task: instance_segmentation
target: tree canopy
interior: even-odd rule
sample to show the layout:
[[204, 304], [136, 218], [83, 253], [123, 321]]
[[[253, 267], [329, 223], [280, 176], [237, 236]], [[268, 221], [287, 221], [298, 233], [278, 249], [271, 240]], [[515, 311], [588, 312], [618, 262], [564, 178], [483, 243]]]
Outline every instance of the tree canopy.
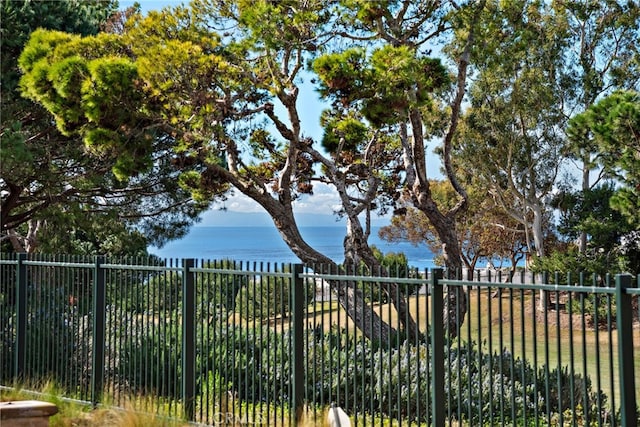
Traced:
[[626, 217], [630, 225], [640, 228], [640, 214], [638, 210], [640, 203], [640, 93], [633, 91], [618, 91], [592, 105], [583, 113], [573, 118], [570, 124], [569, 132], [575, 138], [590, 139], [599, 154], [599, 163], [609, 177], [613, 177], [622, 184], [611, 198], [612, 207]]
[[[175, 166], [177, 182], [197, 200], [208, 201], [229, 186], [255, 200], [271, 215], [284, 240], [304, 263], [334, 264], [330, 259], [306, 243], [296, 225], [292, 202], [312, 191], [315, 181], [334, 185], [342, 203], [339, 212], [348, 219], [345, 242], [345, 264], [380, 264], [366, 243], [371, 211], [393, 205], [404, 189], [439, 224], [435, 227], [448, 243], [446, 256], [455, 268], [460, 262], [452, 220], [466, 203], [463, 188], [455, 183], [461, 202], [448, 212], [441, 211], [430, 197], [425, 166], [425, 119], [448, 104], [452, 106], [447, 140], [449, 145], [462, 102], [467, 56], [451, 63], [458, 88], [453, 98], [446, 96], [451, 84], [450, 72], [424, 48], [429, 41], [448, 31], [455, 16], [461, 14], [461, 26], [474, 29], [481, 6], [472, 2], [457, 9], [437, 8], [429, 2], [395, 2], [370, 4], [366, 2], [238, 2], [194, 1], [190, 5], [132, 17], [121, 34], [101, 34], [86, 37], [55, 31], [35, 30], [20, 59], [23, 94], [46, 107], [54, 115], [58, 129], [70, 137], [80, 137], [93, 155], [111, 161], [113, 175], [120, 181], [146, 172], [159, 152]], [[335, 103], [323, 116], [325, 151], [303, 130], [299, 112], [302, 80], [315, 71], [320, 94]], [[361, 306], [361, 295], [350, 285], [342, 283], [344, 304], [359, 323], [371, 324], [386, 340], [390, 331], [371, 312], [352, 309]], [[412, 317], [404, 316], [411, 336], [418, 336]], [[459, 50], [467, 52], [472, 40], [460, 41]], [[342, 49], [343, 41], [355, 45], [355, 49]], [[396, 309], [406, 313], [403, 300]]]
[[[0, 179], [2, 240], [11, 240], [13, 250], [31, 252], [37, 250], [42, 241], [39, 237], [46, 231], [48, 240], [64, 241], [64, 234], [73, 234], [73, 230], [81, 221], [86, 231], [100, 228], [100, 223], [123, 224], [131, 233], [135, 229], [149, 242], [160, 244], [185, 232], [206, 205], [193, 202], [191, 194], [177, 185], [177, 175], [169, 161], [160, 151], [146, 159], [146, 171], [131, 178], [115, 174], [112, 159], [108, 154], [90, 155], [90, 150], [78, 135], [57, 128], [50, 113], [39, 104], [22, 97], [19, 91], [19, 75], [18, 58], [32, 32], [38, 28], [46, 28], [77, 37], [96, 34], [116, 15], [116, 2], [100, 0], [83, 1], [66, 0], [62, 1], [3, 1], [0, 6], [2, 10], [2, 115], [0, 155]], [[158, 133], [149, 137], [157, 139], [157, 148], [172, 144], [172, 140], [165, 135]], [[95, 227], [89, 224], [91, 218], [96, 222]]]

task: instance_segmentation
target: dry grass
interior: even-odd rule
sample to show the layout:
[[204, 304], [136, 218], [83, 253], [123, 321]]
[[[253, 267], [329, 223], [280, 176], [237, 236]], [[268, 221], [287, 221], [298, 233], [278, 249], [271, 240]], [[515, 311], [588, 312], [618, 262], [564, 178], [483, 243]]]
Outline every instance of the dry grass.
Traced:
[[183, 422], [171, 420], [166, 417], [140, 412], [127, 405], [123, 408], [101, 407], [94, 409], [85, 403], [62, 398], [63, 393], [51, 382], [46, 382], [40, 385], [20, 385], [10, 390], [6, 389], [0, 391], [0, 401], [40, 400], [55, 404], [59, 412], [48, 420], [50, 427], [92, 427], [96, 426], [113, 427], [179, 427], [188, 425]]

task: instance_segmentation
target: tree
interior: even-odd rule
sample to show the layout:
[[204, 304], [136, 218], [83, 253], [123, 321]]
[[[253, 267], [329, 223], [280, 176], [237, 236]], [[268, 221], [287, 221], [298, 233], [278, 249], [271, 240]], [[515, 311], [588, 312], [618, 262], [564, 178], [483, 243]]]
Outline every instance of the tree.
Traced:
[[[617, 91], [593, 105], [583, 113], [570, 120], [568, 132], [571, 137], [580, 141], [588, 141], [593, 151], [598, 153], [597, 160], [604, 173], [613, 179], [617, 187], [608, 189], [608, 194], [600, 197], [596, 197], [594, 203], [611, 218], [618, 221], [602, 223], [602, 216], [597, 217], [597, 221], [589, 221], [589, 209], [579, 209], [582, 217], [587, 216], [587, 221], [576, 224], [583, 227], [592, 226], [584, 232], [590, 232], [596, 237], [604, 235], [608, 239], [595, 239], [595, 244], [604, 245], [607, 251], [612, 251], [612, 243], [615, 242], [630, 248], [621, 250], [630, 262], [627, 267], [633, 271], [640, 268], [637, 261], [639, 250], [632, 244], [636, 239], [634, 231], [640, 229], [640, 216], [638, 209], [640, 202], [640, 95], [634, 91]], [[592, 200], [589, 192], [583, 192], [582, 198], [587, 202]], [[611, 229], [606, 228], [607, 223], [612, 225]], [[592, 229], [600, 232], [596, 234]]]
[[[109, 156], [89, 157], [81, 137], [59, 132], [49, 112], [40, 105], [20, 96], [18, 85], [18, 57], [33, 30], [39, 27], [54, 29], [85, 35], [96, 34], [100, 28], [115, 11], [117, 6], [115, 2], [104, 0], [79, 1], [67, 0], [63, 1], [2, 1], [2, 21], [2, 114], [0, 156], [1, 232], [0, 239], [10, 241], [14, 251], [35, 252], [41, 242], [40, 236], [46, 231], [48, 239], [65, 240], [64, 235], [70, 233], [80, 224], [84, 227], [99, 229], [104, 218], [113, 216], [130, 230], [135, 227], [151, 242], [160, 245], [167, 240], [182, 235], [205, 206], [194, 202], [189, 194], [176, 184], [177, 175], [168, 160], [161, 157], [147, 160], [151, 166], [146, 172], [131, 179], [123, 180], [112, 173]], [[173, 142], [164, 135], [153, 136], [164, 141], [165, 146]]]
[[[470, 278], [474, 271], [478, 262], [482, 259], [506, 258], [511, 261], [513, 275], [517, 262], [523, 257], [522, 244], [524, 237], [524, 231], [521, 225], [508, 215], [497, 205], [486, 190], [470, 185], [470, 181], [465, 180], [467, 191], [469, 195], [469, 208], [457, 218], [456, 224], [462, 260]], [[396, 210], [391, 220], [391, 224], [380, 229], [380, 237], [389, 241], [396, 241], [407, 240], [415, 245], [420, 244], [426, 244], [433, 253], [437, 253], [443, 245], [432, 225], [423, 213], [412, 207], [404, 207]], [[434, 199], [442, 206], [449, 206], [456, 201], [454, 192], [450, 185], [447, 181], [432, 181], [431, 186]]]
[[[446, 246], [448, 266], [460, 266], [453, 218], [464, 209], [467, 199], [450, 166], [445, 167], [460, 198], [458, 204], [447, 212], [441, 211], [430, 196], [424, 144], [437, 125], [429, 120], [439, 110], [434, 94], [450, 86], [445, 67], [424, 53], [425, 44], [456, 25], [475, 28], [481, 7], [472, 2], [457, 9], [438, 8], [429, 2], [369, 3], [283, 2], [194, 2], [189, 6], [133, 17], [121, 35], [105, 34], [85, 38], [57, 32], [35, 31], [21, 57], [24, 93], [54, 113], [58, 128], [70, 135], [79, 135], [94, 154], [110, 158], [116, 178], [135, 176], [147, 168], [154, 153], [171, 158], [181, 186], [191, 192], [196, 200], [208, 201], [229, 186], [258, 202], [272, 218], [283, 239], [302, 262], [333, 270], [339, 267], [303, 239], [295, 222], [294, 201], [313, 191], [314, 182], [333, 184], [341, 200], [340, 213], [347, 218], [344, 267], [363, 263], [375, 269], [382, 267], [367, 243], [371, 211], [390, 207], [403, 191], [432, 219]], [[332, 84], [332, 65], [346, 69], [363, 65], [366, 72], [350, 85], [367, 84], [342, 110], [337, 103], [323, 117], [325, 147], [338, 144], [328, 155], [303, 131], [299, 105], [306, 61], [312, 62], [326, 97], [348, 97], [349, 87]], [[336, 281], [332, 284], [349, 315], [368, 337], [387, 343], [394, 332], [374, 311], [365, 309], [365, 300], [354, 282]], [[470, 35], [459, 50], [457, 84], [444, 141], [447, 160], [462, 101], [469, 50], [475, 39]], [[408, 337], [421, 337], [404, 298], [393, 300]], [[462, 322], [454, 313], [466, 311], [465, 306], [455, 309], [455, 295], [448, 296], [452, 334]], [[340, 41], [355, 42], [359, 33], [363, 50], [343, 50]], [[385, 293], [397, 295], [397, 284], [382, 283]], [[158, 133], [172, 143], [161, 148]], [[387, 102], [395, 102], [391, 115], [385, 113]]]
[[[565, 190], [555, 195], [551, 203], [559, 212], [559, 218], [558, 231], [562, 238], [568, 243], [568, 247], [552, 255], [549, 260], [543, 259], [537, 263], [539, 270], [548, 267], [555, 267], [546, 271], [579, 271], [604, 277], [606, 273], [622, 272], [628, 267], [624, 261], [624, 255], [620, 253], [620, 244], [622, 239], [635, 229], [621, 213], [612, 208], [611, 202], [617, 190], [611, 182], [606, 182], [594, 188], [584, 191], [577, 191]], [[578, 242], [582, 233], [588, 237], [588, 242], [586, 250], [575, 253], [575, 249], [580, 249], [572, 243]], [[565, 267], [559, 269], [563, 262]]]
[[565, 143], [562, 133], [565, 121], [561, 93], [557, 90], [562, 80], [562, 53], [566, 47], [566, 38], [558, 28], [553, 15], [545, 11], [545, 4], [536, 2], [510, 2], [493, 8], [490, 13], [494, 19], [483, 38], [488, 46], [474, 53], [478, 73], [471, 90], [471, 107], [465, 115], [465, 132], [460, 140], [461, 153], [467, 160], [507, 212], [524, 224], [533, 241], [529, 246], [539, 258], [545, 256], [545, 230], [546, 200], [554, 188], [563, 158], [562, 154]]
[[38, 249], [41, 253], [52, 254], [86, 255], [105, 254], [114, 257], [134, 257], [147, 256], [147, 249], [148, 239], [140, 230], [133, 230], [125, 224], [114, 214], [105, 213], [88, 216], [76, 215], [65, 216], [63, 212], [59, 215], [50, 215], [47, 219], [47, 226], [40, 231], [38, 237], [39, 242]]
[[[550, 3], [538, 1], [520, 1], [493, 5], [485, 34], [494, 34], [493, 38], [483, 37], [486, 42], [484, 48], [476, 53], [478, 76], [472, 88], [471, 107], [466, 114], [466, 131], [461, 141], [469, 165], [474, 165], [499, 200], [517, 200], [518, 204], [503, 203], [506, 210], [525, 225], [533, 240], [531, 247], [539, 258], [547, 255], [546, 239], [553, 236], [550, 229], [545, 230], [545, 222], [551, 223], [548, 203], [559, 181], [562, 164], [570, 156], [582, 160], [582, 190], [591, 188], [590, 174], [600, 152], [587, 140], [566, 134], [568, 119], [589, 107], [595, 100], [617, 88], [636, 85], [638, 80], [636, 46], [639, 12], [637, 5], [630, 2], [574, 2]], [[581, 247], [586, 249], [586, 234], [581, 237]]]
[[[455, 223], [456, 219], [468, 207], [468, 197], [454, 170], [451, 158], [453, 140], [459, 120], [471, 50], [475, 43], [480, 14], [484, 7], [484, 1], [462, 5], [454, 5], [455, 13], [441, 9], [434, 3], [422, 2], [414, 8], [410, 7], [411, 2], [403, 2], [395, 9], [389, 5], [364, 1], [348, 2], [347, 24], [357, 23], [351, 42], [380, 40], [385, 44], [368, 57], [356, 48], [322, 57], [314, 63], [314, 69], [322, 80], [321, 93], [333, 100], [333, 111], [349, 110], [348, 117], [356, 111], [377, 131], [386, 131], [399, 135], [399, 141], [395, 144], [398, 162], [396, 173], [391, 175], [396, 185], [388, 192], [394, 201], [403, 199], [424, 214], [432, 224], [442, 244], [442, 252], [449, 275], [455, 275], [462, 266]], [[450, 209], [440, 205], [433, 199], [426, 165], [427, 154], [425, 147], [427, 140], [442, 135], [442, 156], [445, 175], [455, 191], [455, 202]], [[454, 93], [450, 98], [440, 91], [450, 87], [446, 71], [440, 61], [429, 57], [431, 50], [426, 48], [432, 39], [439, 37], [450, 24], [461, 36], [447, 48], [456, 68]], [[459, 291], [447, 293], [445, 313], [447, 327], [451, 336], [455, 336], [463, 321], [466, 310], [466, 293]], [[429, 19], [430, 15], [437, 18], [435, 22]], [[387, 149], [395, 146], [388, 143]]]
[[[637, 88], [640, 81], [640, 64], [638, 60], [637, 41], [640, 36], [640, 5], [636, 2], [623, 2], [617, 1], [603, 2], [591, 0], [564, 2], [554, 9], [560, 16], [568, 30], [566, 34], [569, 38], [569, 48], [564, 52], [565, 64], [569, 64], [571, 71], [565, 75], [565, 85], [568, 89], [566, 98], [563, 102], [568, 116], [579, 114], [589, 109], [591, 105], [614, 90]], [[604, 169], [597, 167], [600, 163], [599, 157], [604, 153], [594, 146], [588, 135], [573, 134], [569, 132], [569, 155], [580, 162], [576, 165], [581, 169], [581, 190], [586, 192], [594, 188], [607, 176]], [[580, 236], [580, 252], [587, 250], [587, 234], [583, 232]], [[595, 179], [590, 176], [597, 171]]]
[[[212, 307], [216, 310], [224, 309], [224, 313], [230, 313], [235, 311], [236, 305], [236, 301], [241, 290], [247, 286], [249, 280], [246, 276], [221, 273], [210, 273], [204, 276], [202, 289], [203, 295], [203, 300], [208, 302], [209, 304], [214, 303], [220, 307]], [[238, 266], [236, 261], [226, 259], [218, 261], [208, 262], [204, 264], [203, 268], [232, 269], [242, 268], [242, 263]]]
[[599, 164], [607, 174], [615, 179], [621, 186], [611, 198], [612, 207], [625, 216], [630, 225], [637, 229], [640, 225], [640, 215], [638, 208], [640, 201], [640, 93], [633, 91], [620, 91], [612, 94], [593, 105], [585, 112], [573, 118], [570, 123], [569, 133], [583, 140], [590, 139], [599, 154]]

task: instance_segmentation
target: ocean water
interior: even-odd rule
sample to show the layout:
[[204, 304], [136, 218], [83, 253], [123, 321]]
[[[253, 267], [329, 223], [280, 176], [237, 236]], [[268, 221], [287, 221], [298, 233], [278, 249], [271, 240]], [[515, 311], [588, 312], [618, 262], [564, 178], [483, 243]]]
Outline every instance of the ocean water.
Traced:
[[[151, 247], [150, 252], [162, 258], [191, 258], [211, 260], [228, 259], [239, 261], [281, 263], [300, 262], [284, 243], [274, 227], [253, 227], [249, 226], [235, 227], [222, 226], [208, 227], [201, 226], [192, 228], [188, 234], [181, 239], [170, 242], [161, 248]], [[301, 233], [310, 245], [336, 262], [342, 262], [344, 257], [342, 243], [344, 236], [344, 227], [323, 226], [319, 227], [300, 227]], [[433, 255], [425, 245], [414, 246], [408, 242], [390, 243], [381, 240], [377, 235], [378, 227], [373, 227], [369, 243], [385, 253], [392, 252], [402, 252], [407, 256], [410, 266], [422, 269], [434, 268]]]

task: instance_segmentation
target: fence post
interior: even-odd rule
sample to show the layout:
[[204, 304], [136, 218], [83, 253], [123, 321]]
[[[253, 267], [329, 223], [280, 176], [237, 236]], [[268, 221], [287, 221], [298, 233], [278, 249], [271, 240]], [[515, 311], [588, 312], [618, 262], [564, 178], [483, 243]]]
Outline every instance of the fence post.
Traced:
[[632, 287], [632, 276], [625, 274], [616, 275], [616, 307], [617, 317], [616, 322], [618, 337], [619, 369], [620, 399], [621, 425], [628, 427], [637, 427], [638, 418], [636, 412], [636, 392], [634, 368], [633, 341], [633, 319], [631, 295], [626, 292], [627, 289]]
[[17, 255], [16, 288], [16, 345], [14, 365], [14, 382], [21, 382], [24, 378], [26, 359], [26, 340], [27, 318], [27, 278], [25, 261], [27, 260], [27, 253], [20, 253]]
[[94, 407], [97, 406], [102, 397], [104, 376], [105, 350], [106, 307], [105, 272], [101, 265], [105, 262], [105, 256], [96, 256], [94, 268], [93, 287], [93, 305], [92, 309], [93, 313], [93, 321], [92, 364], [91, 387], [91, 401]]
[[195, 417], [195, 367], [196, 363], [195, 348], [195, 282], [194, 278], [195, 274], [192, 270], [195, 264], [195, 259], [183, 259], [182, 287], [182, 379], [183, 393], [184, 415], [187, 421], [194, 421]]
[[432, 417], [433, 425], [437, 427], [443, 427], [445, 424], [445, 412], [444, 373], [445, 367], [444, 358], [444, 295], [443, 286], [437, 282], [443, 278], [443, 269], [433, 269], [431, 272], [430, 282], [431, 318], [431, 340], [432, 382], [431, 387]]
[[305, 306], [304, 301], [305, 291], [304, 280], [301, 276], [303, 269], [303, 264], [292, 264], [291, 293], [290, 297], [293, 309], [292, 318], [293, 335], [292, 340], [293, 351], [292, 372], [292, 391], [290, 401], [292, 411], [295, 415], [295, 425], [299, 425], [302, 419], [304, 399], [305, 395], [304, 388], [304, 347], [303, 326]]

